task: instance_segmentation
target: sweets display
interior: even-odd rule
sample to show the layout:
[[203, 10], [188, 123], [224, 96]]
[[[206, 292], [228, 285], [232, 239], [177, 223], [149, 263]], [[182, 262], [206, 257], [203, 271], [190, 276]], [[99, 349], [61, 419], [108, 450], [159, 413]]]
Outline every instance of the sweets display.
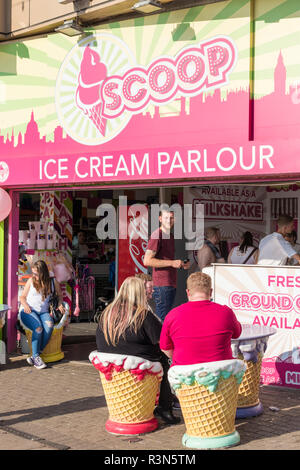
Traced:
[[27, 250], [32, 250], [36, 250], [34, 249], [43, 250], [51, 250], [57, 248], [57, 235], [53, 228], [49, 226], [48, 222], [41, 220], [39, 221], [33, 221], [29, 222], [29, 231], [23, 230], [19, 230], [19, 243], [24, 244]]

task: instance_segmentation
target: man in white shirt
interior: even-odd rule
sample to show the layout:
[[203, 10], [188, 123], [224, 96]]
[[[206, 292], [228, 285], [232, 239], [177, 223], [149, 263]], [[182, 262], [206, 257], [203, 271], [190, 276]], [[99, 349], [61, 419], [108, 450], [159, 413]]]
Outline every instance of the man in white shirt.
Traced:
[[281, 215], [278, 220], [278, 227], [277, 232], [273, 232], [272, 234], [268, 235], [261, 240], [259, 244], [259, 252], [257, 265], [286, 265], [288, 258], [294, 258], [300, 265], [300, 257], [290, 243], [284, 238], [287, 234], [292, 232], [294, 228], [294, 222], [293, 218], [287, 215]]

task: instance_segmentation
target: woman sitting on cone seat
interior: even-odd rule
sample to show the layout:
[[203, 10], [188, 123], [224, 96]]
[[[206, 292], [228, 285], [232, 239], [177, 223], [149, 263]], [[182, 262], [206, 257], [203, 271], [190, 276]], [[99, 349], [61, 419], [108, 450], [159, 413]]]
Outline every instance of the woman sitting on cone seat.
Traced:
[[[32, 365], [38, 369], [43, 369], [47, 367], [40, 356], [40, 354], [49, 342], [54, 326], [53, 320], [49, 311], [50, 309], [49, 304], [51, 292], [51, 280], [48, 268], [46, 264], [43, 260], [39, 260], [32, 265], [32, 277], [29, 278], [20, 297], [20, 302], [22, 306], [20, 313], [20, 317], [23, 324], [32, 331], [32, 356], [27, 358], [28, 365]], [[59, 299], [59, 309], [63, 315], [65, 311], [62, 301], [62, 294], [58, 282], [54, 280], [55, 289]]]
[[[111, 304], [109, 304], [101, 315], [96, 333], [97, 350], [103, 353], [107, 353], [129, 355], [137, 356], [153, 362], [160, 361], [162, 354], [159, 348], [159, 340], [162, 325], [158, 318], [148, 309], [145, 286], [143, 280], [133, 277], [127, 277], [121, 286], [117, 295]], [[161, 384], [159, 402], [159, 406], [155, 409], [154, 414], [159, 417], [168, 424], [176, 424], [180, 422], [180, 418], [175, 417], [172, 412], [173, 397], [165, 371]]]

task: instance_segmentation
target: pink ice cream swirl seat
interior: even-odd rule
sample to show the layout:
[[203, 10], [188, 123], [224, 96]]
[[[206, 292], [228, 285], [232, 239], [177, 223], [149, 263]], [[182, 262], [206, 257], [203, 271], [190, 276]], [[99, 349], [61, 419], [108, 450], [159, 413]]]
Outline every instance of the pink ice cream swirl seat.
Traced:
[[106, 422], [105, 427], [106, 431], [113, 434], [122, 434], [131, 435], [148, 433], [158, 428], [158, 422], [153, 413], [155, 406], [155, 402], [158, 394], [163, 373], [162, 365], [158, 362], [154, 362], [135, 356], [118, 354], [104, 353], [94, 351], [89, 354], [89, 360], [99, 372], [109, 413], [109, 418]]
[[106, 119], [102, 117], [103, 103], [101, 97], [101, 90], [102, 84], [107, 75], [107, 67], [101, 62], [99, 54], [88, 46], [87, 46], [84, 51], [81, 63], [79, 76], [78, 77], [78, 86], [76, 92], [76, 104], [78, 108], [82, 110], [84, 114], [87, 114], [89, 118], [97, 129], [103, 136], [105, 135]]

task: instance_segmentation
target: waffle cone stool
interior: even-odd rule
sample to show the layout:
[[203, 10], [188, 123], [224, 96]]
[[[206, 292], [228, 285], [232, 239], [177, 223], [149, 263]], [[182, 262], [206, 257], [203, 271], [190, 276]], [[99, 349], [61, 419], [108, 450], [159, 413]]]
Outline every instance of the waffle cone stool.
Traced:
[[[46, 363], [56, 362], [64, 358], [64, 354], [61, 349], [62, 341], [63, 329], [68, 319], [69, 315], [69, 305], [64, 301], [65, 313], [60, 322], [54, 325], [53, 331], [49, 341], [44, 349], [40, 355], [43, 361]], [[30, 350], [30, 357], [32, 354], [32, 331], [26, 327], [19, 316], [20, 322], [25, 331], [26, 336]]]
[[246, 370], [239, 388], [238, 397], [237, 413], [236, 418], [245, 418], [257, 416], [263, 413], [263, 407], [259, 399], [259, 390], [261, 370], [263, 355], [267, 345], [267, 338], [248, 341], [242, 341], [237, 344], [234, 354], [239, 359], [243, 360], [246, 366]]
[[[259, 389], [262, 358], [263, 357], [260, 353], [256, 362], [250, 361], [245, 361], [247, 367], [241, 384], [240, 384], [238, 396], [238, 408], [243, 408], [257, 406], [259, 403]], [[239, 358], [243, 359], [243, 356], [239, 356]]]
[[109, 413], [109, 418], [106, 422], [105, 427], [107, 431], [113, 434], [123, 434], [127, 435], [142, 434], [153, 431], [158, 428], [158, 422], [153, 413], [155, 406], [156, 397], [159, 391], [159, 387], [163, 373], [162, 365], [158, 362], [152, 362], [135, 356], [103, 353], [94, 351], [89, 355], [89, 359], [99, 372]]
[[235, 429], [235, 420], [238, 396], [238, 390], [246, 367], [243, 361], [235, 359], [230, 360], [182, 366], [174, 366], [169, 369], [168, 378], [171, 386], [179, 400], [186, 427], [186, 432], [182, 439], [182, 444], [188, 448], [205, 449], [215, 449], [237, 445], [240, 441], [239, 433]]

